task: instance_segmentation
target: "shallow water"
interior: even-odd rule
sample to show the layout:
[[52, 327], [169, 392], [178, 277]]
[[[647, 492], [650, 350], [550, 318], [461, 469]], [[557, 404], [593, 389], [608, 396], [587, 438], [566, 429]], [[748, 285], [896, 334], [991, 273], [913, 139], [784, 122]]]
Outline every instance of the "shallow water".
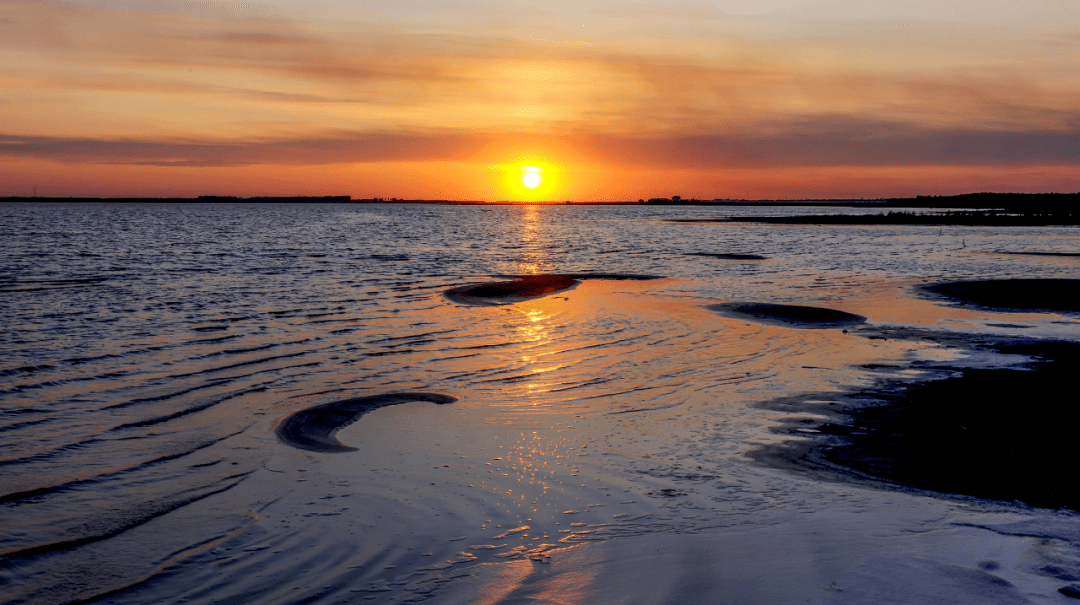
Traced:
[[[115, 602], [398, 602], [431, 598], [451, 602], [553, 600], [607, 602], [595, 593], [652, 568], [675, 573], [674, 560], [693, 559], [699, 597], [769, 603], [777, 594], [717, 579], [724, 574], [702, 566], [716, 554], [772, 543], [832, 570], [850, 570], [869, 548], [875, 555], [848, 581], [864, 588], [828, 592], [828, 602], [857, 602], [878, 587], [905, 602], [993, 602], [1054, 601], [1067, 574], [1080, 575], [1071, 513], [822, 482], [751, 464], [744, 453], [782, 438], [770, 431], [784, 415], [754, 406], [764, 400], [870, 384], [878, 376], [861, 365], [934, 359], [960, 363], [965, 353], [930, 341], [870, 339], [869, 332], [788, 328], [722, 316], [706, 307], [721, 302], [756, 302], [822, 306], [866, 316], [869, 328], [900, 325], [937, 330], [1080, 340], [1077, 317], [1050, 313], [1003, 314], [949, 307], [919, 298], [909, 286], [944, 279], [1077, 276], [1080, 258], [1027, 253], [1077, 253], [1076, 228], [825, 227], [679, 222], [749, 212], [744, 208], [554, 206], [14, 204], [0, 206], [0, 319], [0, 517], [0, 594], [5, 602], [62, 603], [103, 595]], [[356, 452], [329, 454], [297, 451], [274, 438], [275, 421], [305, 407], [358, 396], [407, 391], [441, 392], [459, 398], [454, 404], [409, 403], [374, 411], [337, 435]], [[593, 280], [548, 297], [497, 307], [461, 306], [442, 295], [450, 287], [540, 272], [648, 274], [666, 279], [640, 282]], [[659, 536], [676, 553], [659, 561], [633, 558]], [[903, 574], [952, 583], [948, 592], [917, 589]], [[686, 584], [659, 585], [653, 602], [669, 602]], [[829, 539], [808, 539], [812, 526], [831, 528]], [[764, 260], [740, 260], [703, 254], [760, 255]], [[1017, 360], [971, 358], [969, 363], [1004, 364]]]

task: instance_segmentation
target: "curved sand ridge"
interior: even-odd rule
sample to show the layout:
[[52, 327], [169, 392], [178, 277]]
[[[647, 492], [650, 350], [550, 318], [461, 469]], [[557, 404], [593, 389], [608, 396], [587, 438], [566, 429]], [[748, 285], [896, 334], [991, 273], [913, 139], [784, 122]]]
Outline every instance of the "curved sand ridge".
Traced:
[[938, 295], [960, 303], [1002, 310], [1023, 311], [1045, 310], [1050, 311], [1067, 311], [1080, 312], [1080, 279], [1052, 278], [1040, 279], [1024, 279], [978, 280], [932, 283], [918, 286], [922, 291]]
[[586, 279], [623, 280], [646, 280], [661, 279], [657, 276], [618, 274], [573, 273], [575, 274], [547, 274], [508, 276], [515, 278], [509, 281], [474, 284], [452, 288], [444, 293], [446, 297], [455, 302], [471, 305], [496, 305], [542, 297], [557, 292], [573, 288]]
[[756, 254], [740, 253], [719, 253], [697, 252], [686, 253], [691, 256], [697, 256], [714, 258], [723, 260], [744, 261], [748, 261], [767, 260], [767, 257]]
[[707, 308], [727, 316], [742, 319], [750, 319], [759, 322], [795, 328], [836, 328], [856, 325], [866, 322], [866, 317], [832, 309], [808, 306], [760, 303], [736, 302], [730, 303], [708, 305]]
[[457, 401], [457, 398], [442, 394], [418, 392], [419, 393], [390, 393], [349, 399], [320, 405], [300, 410], [285, 418], [276, 429], [276, 433], [283, 442], [299, 449], [321, 452], [334, 453], [356, 451], [356, 449], [342, 444], [335, 438], [335, 434], [342, 428], [355, 422], [365, 414], [382, 407], [416, 401], [423, 401], [439, 404], [447, 404]]

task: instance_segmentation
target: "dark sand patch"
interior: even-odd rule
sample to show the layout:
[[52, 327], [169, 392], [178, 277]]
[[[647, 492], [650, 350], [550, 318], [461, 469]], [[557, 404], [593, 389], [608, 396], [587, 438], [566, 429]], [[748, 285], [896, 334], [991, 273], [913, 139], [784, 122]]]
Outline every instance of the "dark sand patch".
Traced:
[[557, 292], [573, 288], [586, 279], [623, 280], [646, 280], [661, 279], [657, 276], [589, 273], [577, 273], [575, 274], [550, 274], [511, 276], [513, 280], [456, 287], [446, 291], [445, 296], [454, 302], [473, 305], [492, 305], [538, 298]]
[[1080, 312], [1080, 279], [1004, 279], [946, 282], [926, 284], [917, 287], [924, 292], [943, 297], [960, 303], [995, 309], [1018, 311], [1067, 311]]
[[1080, 224], [1080, 218], [1071, 211], [1056, 213], [1023, 213], [987, 210], [965, 210], [961, 211], [927, 212], [901, 212], [893, 211], [886, 214], [867, 215], [829, 214], [774, 216], [729, 216], [731, 222], [793, 225], [910, 226], [1067, 226]]
[[795, 328], [837, 328], [857, 325], [866, 322], [866, 317], [832, 309], [818, 307], [764, 303], [742, 303], [707, 304], [706, 308], [730, 317]]
[[423, 401], [439, 404], [447, 404], [456, 401], [456, 397], [440, 394], [439, 393], [391, 393], [355, 398], [316, 406], [298, 411], [284, 419], [277, 427], [276, 434], [284, 443], [303, 450], [332, 453], [354, 451], [357, 449], [340, 443], [334, 436], [339, 430], [355, 422], [365, 414], [382, 407], [410, 402]]
[[687, 254], [693, 256], [698, 256], [714, 258], [726, 260], [749, 261], [765, 260], [768, 258], [763, 256], [754, 254], [726, 253], [715, 253], [693, 252]]
[[724, 217], [704, 217], [700, 218], [679, 218], [665, 219], [664, 222], [673, 223], [682, 223], [686, 224], [701, 223], [723, 223], [732, 222], [730, 218]]
[[1080, 407], [1075, 400], [1075, 369], [1080, 361], [1080, 342], [1017, 341], [985, 345], [998, 353], [1030, 355], [1034, 359], [1022, 369], [935, 368], [936, 379], [926, 383], [886, 377], [871, 389], [845, 393], [818, 394], [767, 403], [762, 407], [826, 416], [829, 420], [796, 416], [775, 431], [805, 438], [757, 449], [750, 457], [771, 466], [788, 468], [830, 480], [868, 482], [884, 486], [898, 486], [1005, 501], [1020, 501], [1033, 506], [1080, 510], [1080, 486], [1073, 477], [1076, 435], [1080, 420]]
[[1034, 252], [1012, 251], [997, 251], [996, 254], [1013, 255], [1038, 256], [1061, 257], [1080, 257], [1080, 252]]

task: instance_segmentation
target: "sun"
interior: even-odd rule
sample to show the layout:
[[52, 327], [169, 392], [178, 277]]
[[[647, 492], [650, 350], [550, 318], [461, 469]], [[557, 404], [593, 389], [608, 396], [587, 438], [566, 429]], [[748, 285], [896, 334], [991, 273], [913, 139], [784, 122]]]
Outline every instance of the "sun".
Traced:
[[500, 192], [497, 200], [526, 203], [546, 203], [557, 199], [564, 194], [563, 189], [566, 170], [563, 166], [536, 154], [523, 154], [512, 160], [490, 166], [493, 172], [498, 175]]
[[541, 169], [533, 166], [529, 166], [527, 167], [523, 167], [523, 173], [521, 179], [522, 184], [528, 189], [533, 190], [540, 186], [542, 182]]

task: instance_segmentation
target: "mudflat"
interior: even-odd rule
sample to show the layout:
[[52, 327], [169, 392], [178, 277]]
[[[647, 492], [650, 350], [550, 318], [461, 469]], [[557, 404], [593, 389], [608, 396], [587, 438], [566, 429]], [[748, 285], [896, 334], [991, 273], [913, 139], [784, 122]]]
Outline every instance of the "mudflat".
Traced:
[[1029, 279], [1007, 279], [960, 281], [934, 283], [921, 286], [922, 291], [947, 298], [960, 303], [983, 307], [1010, 310], [1039, 310], [1080, 312], [1080, 279], [1058, 279], [1033, 278]]

